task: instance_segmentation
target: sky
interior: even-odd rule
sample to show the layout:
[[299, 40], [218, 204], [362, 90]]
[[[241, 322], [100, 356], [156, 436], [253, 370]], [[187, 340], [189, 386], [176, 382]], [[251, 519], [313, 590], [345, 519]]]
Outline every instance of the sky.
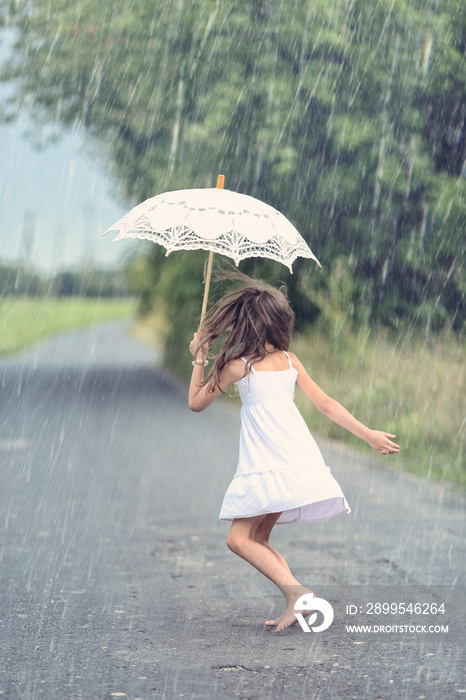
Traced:
[[[0, 124], [0, 264], [16, 264], [20, 262], [40, 272], [51, 273], [64, 269], [78, 268], [87, 265], [110, 267], [118, 266], [135, 247], [133, 241], [123, 241], [112, 244], [112, 234], [102, 238], [101, 234], [122, 216], [131, 205], [119, 201], [117, 188], [105, 171], [104, 158], [95, 156], [99, 153], [99, 144], [93, 144], [84, 130], [77, 132], [63, 131], [57, 142], [40, 147], [51, 133], [51, 127], [34, 124], [24, 115], [12, 124]], [[0, 64], [8, 53], [9, 37], [3, 29], [0, 35]], [[8, 94], [12, 86], [0, 85], [0, 100]]]

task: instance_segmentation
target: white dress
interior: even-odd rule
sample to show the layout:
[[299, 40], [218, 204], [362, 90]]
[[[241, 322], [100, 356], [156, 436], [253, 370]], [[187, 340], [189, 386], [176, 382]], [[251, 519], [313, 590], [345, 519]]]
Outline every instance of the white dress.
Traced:
[[256, 516], [262, 514], [283, 512], [276, 523], [310, 522], [352, 512], [339, 485], [333, 476], [294, 401], [294, 394], [298, 373], [292, 366], [290, 356], [286, 353], [290, 367], [285, 371], [256, 371], [250, 366], [250, 374], [235, 383], [242, 401], [239, 461], [236, 473], [225, 495], [219, 518], [223, 520]]

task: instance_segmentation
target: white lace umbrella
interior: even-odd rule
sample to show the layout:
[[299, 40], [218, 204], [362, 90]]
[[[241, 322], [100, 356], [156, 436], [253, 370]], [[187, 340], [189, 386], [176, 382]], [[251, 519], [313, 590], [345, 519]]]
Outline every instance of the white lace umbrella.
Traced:
[[292, 273], [292, 264], [297, 257], [312, 258], [321, 266], [304, 239], [284, 215], [264, 202], [247, 195], [223, 189], [223, 176], [219, 176], [217, 188], [179, 190], [163, 193], [148, 199], [136, 206], [105, 232], [119, 232], [113, 242], [126, 238], [137, 238], [150, 240], [165, 247], [167, 257], [172, 251], [202, 249], [210, 252], [209, 257], [202, 315], [206, 312], [213, 253], [216, 252], [231, 257], [237, 265], [242, 259], [255, 256], [269, 258], [288, 266]]

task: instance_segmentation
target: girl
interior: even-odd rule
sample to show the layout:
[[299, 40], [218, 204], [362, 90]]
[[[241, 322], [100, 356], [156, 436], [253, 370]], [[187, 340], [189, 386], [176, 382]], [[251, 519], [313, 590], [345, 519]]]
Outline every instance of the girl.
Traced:
[[[288, 351], [294, 318], [294, 314], [282, 292], [238, 273], [224, 275], [242, 281], [242, 288], [225, 296], [213, 306], [203, 323], [199, 337], [196, 332], [189, 348], [194, 358], [189, 394], [189, 408], [196, 412], [204, 410], [233, 383], [242, 399], [240, 450], [237, 472], [226, 493], [219, 518], [233, 522], [226, 542], [229, 548], [256, 568], [278, 586], [285, 599], [285, 610], [277, 619], [266, 621], [265, 625], [276, 626], [276, 633], [296, 622], [293, 605], [303, 593], [315, 595], [295, 579], [282, 555], [270, 546], [269, 538], [275, 523], [310, 522], [350, 512], [349, 506], [338, 484], [332, 475], [294, 402], [295, 384], [300, 388], [322, 413], [360, 438], [383, 455], [399, 451], [399, 446], [390, 440], [396, 435], [370, 429], [358, 421], [340, 404], [325, 394], [309, 376], [298, 358]], [[204, 367], [208, 364], [207, 355], [213, 341], [225, 332], [226, 338], [211, 370], [204, 379]]]

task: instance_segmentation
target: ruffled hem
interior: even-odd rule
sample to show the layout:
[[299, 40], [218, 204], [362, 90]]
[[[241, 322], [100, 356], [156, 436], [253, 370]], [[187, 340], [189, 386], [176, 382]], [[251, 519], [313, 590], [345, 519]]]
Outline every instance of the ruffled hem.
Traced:
[[271, 513], [282, 513], [277, 523], [294, 522], [312, 522], [350, 512], [350, 508], [338, 483], [333, 476], [329, 467], [325, 465], [314, 470], [300, 466], [296, 468], [290, 468], [237, 473], [227, 490], [223, 501], [219, 518], [223, 520], [250, 517]]
[[277, 512], [283, 512], [275, 524], [286, 524], [296, 522], [316, 522], [337, 516], [351, 513], [351, 509], [344, 496], [337, 496], [325, 500], [309, 503], [308, 501], [292, 507], [279, 510], [264, 510], [253, 512], [246, 514], [228, 514], [224, 513], [223, 508], [219, 516], [219, 520], [232, 521], [235, 519], [244, 518], [255, 517]]

